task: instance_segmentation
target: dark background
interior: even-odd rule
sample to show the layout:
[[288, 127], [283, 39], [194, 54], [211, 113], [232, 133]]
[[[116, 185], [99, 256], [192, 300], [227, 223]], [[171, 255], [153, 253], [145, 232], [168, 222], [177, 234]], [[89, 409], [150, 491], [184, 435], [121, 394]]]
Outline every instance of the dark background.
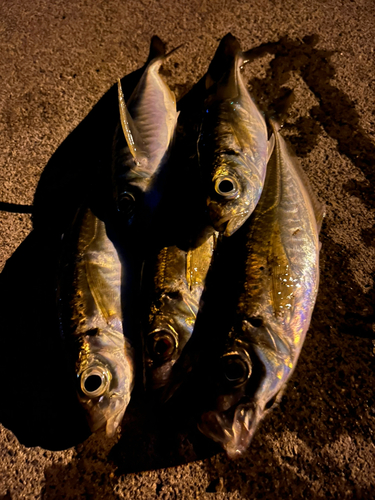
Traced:
[[[374, 309], [375, 217], [374, 177], [375, 149], [375, 88], [374, 71], [375, 5], [373, 1], [206, 1], [175, 2], [137, 1], [35, 1], [2, 2], [0, 6], [0, 264], [4, 270], [0, 277], [0, 344], [1, 348], [0, 451], [0, 499], [39, 498], [143, 499], [340, 498], [373, 498], [375, 483]], [[86, 425], [68, 382], [57, 330], [54, 299], [55, 271], [61, 236], [76, 201], [90, 188], [95, 193], [95, 180], [108, 161], [107, 153], [117, 112], [116, 95], [109, 90], [116, 80], [141, 68], [147, 57], [150, 37], [157, 33], [170, 48], [185, 44], [165, 65], [163, 73], [178, 97], [184, 95], [204, 74], [220, 40], [229, 30], [239, 39], [244, 50], [260, 46], [259, 59], [245, 68], [245, 77], [260, 108], [265, 109], [292, 88], [295, 98], [284, 128], [320, 200], [327, 206], [321, 236], [321, 283], [316, 307], [299, 363], [279, 406], [261, 425], [246, 456], [233, 463], [198, 438], [178, 434], [179, 423], [154, 414], [146, 405], [130, 411], [127, 424], [136, 431], [130, 436], [125, 426], [118, 445], [88, 436]], [[134, 79], [124, 79], [124, 92], [130, 92]], [[33, 222], [28, 213], [35, 199]]]

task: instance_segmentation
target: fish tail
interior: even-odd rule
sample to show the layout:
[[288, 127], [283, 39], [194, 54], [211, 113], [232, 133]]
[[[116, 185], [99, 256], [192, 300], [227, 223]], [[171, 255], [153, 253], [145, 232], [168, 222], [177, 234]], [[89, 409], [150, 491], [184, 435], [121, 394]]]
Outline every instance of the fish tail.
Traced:
[[163, 58], [163, 59], [167, 59], [168, 58], [174, 53], [180, 49], [184, 44], [182, 44], [178, 45], [178, 46], [174, 48], [166, 54]]
[[146, 64], [147, 64], [156, 59], [164, 57], [166, 53], [165, 44], [157, 35], [154, 35], [151, 39], [149, 53], [148, 58]]
[[157, 61], [161, 62], [169, 58], [169, 57], [183, 46], [183, 44], [181, 44], [170, 51], [166, 54], [166, 48], [165, 44], [158, 36], [154, 35], [151, 40], [149, 54], [146, 64], [153, 63]]
[[223, 37], [212, 60], [207, 73], [206, 82], [206, 88], [210, 87], [212, 84], [220, 81], [224, 75], [231, 71], [237, 58], [240, 57], [240, 61], [239, 65], [241, 65], [242, 59], [242, 52], [241, 47], [237, 39], [230, 33], [229, 33]]
[[242, 52], [242, 65], [250, 63], [259, 58], [264, 56], [266, 54], [274, 54], [277, 49], [277, 44], [272, 42], [268, 42], [261, 45], [248, 50], [249, 51]]

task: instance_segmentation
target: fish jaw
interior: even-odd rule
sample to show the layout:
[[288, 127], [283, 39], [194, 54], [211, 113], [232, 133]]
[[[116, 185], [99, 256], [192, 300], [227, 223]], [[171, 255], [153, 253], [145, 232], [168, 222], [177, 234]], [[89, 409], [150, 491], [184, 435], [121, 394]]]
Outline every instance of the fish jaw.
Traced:
[[201, 421], [198, 426], [199, 430], [207, 437], [220, 444], [227, 454], [229, 458], [233, 459], [241, 457], [246, 451], [252, 439], [261, 417], [260, 408], [253, 403], [245, 403], [237, 406], [233, 415], [233, 408], [226, 412], [211, 411], [203, 414]]
[[220, 219], [216, 222], [214, 218], [213, 226], [215, 230], [221, 233], [225, 236], [228, 237], [235, 233], [238, 229], [242, 226], [249, 216], [249, 212], [247, 211], [238, 214], [232, 215], [228, 215]]

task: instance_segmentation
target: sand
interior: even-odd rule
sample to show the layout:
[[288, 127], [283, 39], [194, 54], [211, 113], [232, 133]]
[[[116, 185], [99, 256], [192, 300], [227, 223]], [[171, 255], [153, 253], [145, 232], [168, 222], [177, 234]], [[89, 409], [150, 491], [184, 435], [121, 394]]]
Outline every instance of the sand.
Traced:
[[[1, 315], [0, 500], [73, 498], [137, 499], [374, 498], [375, 478], [374, 320], [375, 208], [373, 163], [375, 159], [375, 90], [374, 69], [375, 3], [371, 0], [254, 1], [232, 0], [187, 2], [58, 0], [5, 1], [0, 5], [0, 217]], [[245, 69], [245, 77], [261, 109], [282, 96], [286, 88], [293, 89], [295, 98], [283, 131], [294, 147], [320, 201], [327, 207], [321, 235], [321, 284], [312, 321], [297, 367], [280, 404], [261, 424], [247, 455], [233, 462], [206, 441], [178, 434], [179, 422], [159, 421], [146, 405], [132, 411], [124, 423], [119, 440], [106, 441], [89, 433], [68, 378], [61, 354], [54, 299], [56, 258], [61, 233], [77, 200], [106, 162], [117, 110], [112, 84], [144, 65], [151, 36], [157, 33], [171, 48], [184, 44], [165, 66], [164, 76], [180, 98], [203, 76], [222, 36], [231, 31], [246, 49], [263, 45], [260, 58]], [[126, 81], [129, 89], [138, 73]], [[34, 203], [34, 217], [28, 212]]]

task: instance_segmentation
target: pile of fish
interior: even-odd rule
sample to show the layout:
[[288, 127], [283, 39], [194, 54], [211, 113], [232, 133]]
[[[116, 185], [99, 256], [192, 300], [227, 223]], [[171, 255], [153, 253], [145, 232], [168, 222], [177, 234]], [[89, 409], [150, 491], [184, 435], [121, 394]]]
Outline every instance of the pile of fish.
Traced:
[[[191, 223], [185, 241], [170, 237], [164, 216], [179, 210], [178, 206], [168, 204], [168, 177], [175, 168], [173, 152], [178, 146], [177, 124], [190, 109], [185, 109], [179, 118], [175, 97], [160, 74], [160, 66], [169, 56], [159, 38], [153, 37], [147, 67], [127, 103], [118, 81], [119, 123], [114, 136], [111, 172], [114, 208], [120, 224], [100, 219], [88, 205], [80, 208], [69, 232], [65, 233], [59, 273], [58, 304], [60, 328], [72, 355], [72, 370], [76, 376], [78, 398], [86, 411], [91, 431], [102, 429], [111, 437], [123, 419], [136, 380], [145, 385], [147, 393], [166, 401], [199, 366], [208, 368], [206, 405], [197, 424], [203, 434], [221, 444], [230, 457], [239, 456], [246, 451], [260, 421], [277, 402], [296, 365], [309, 325], [317, 294], [319, 279], [319, 233], [323, 213], [295, 156], [280, 134], [278, 122], [263, 117], [248, 92], [240, 70], [248, 58], [233, 35], [228, 34], [222, 40], [204, 78], [204, 97], [197, 125], [197, 145], [194, 159], [201, 175], [196, 181], [206, 201], [195, 230]], [[212, 345], [203, 356], [195, 355], [200, 346]], [[177, 201], [179, 187], [172, 186]], [[197, 203], [198, 196], [191, 196], [191, 204]], [[143, 369], [138, 368], [139, 359], [143, 359]]]

